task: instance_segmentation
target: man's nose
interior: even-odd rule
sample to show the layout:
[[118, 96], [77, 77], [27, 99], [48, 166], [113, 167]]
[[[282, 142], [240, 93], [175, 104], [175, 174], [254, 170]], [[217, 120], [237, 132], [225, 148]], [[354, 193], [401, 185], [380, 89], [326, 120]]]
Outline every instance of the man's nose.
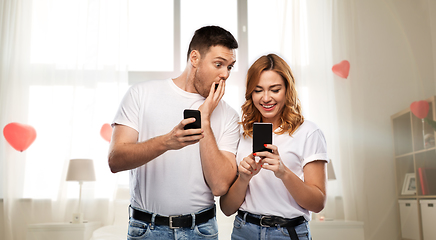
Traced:
[[221, 79], [225, 80], [229, 77], [230, 73], [230, 71], [226, 69], [225, 69], [221, 72], [220, 77]]

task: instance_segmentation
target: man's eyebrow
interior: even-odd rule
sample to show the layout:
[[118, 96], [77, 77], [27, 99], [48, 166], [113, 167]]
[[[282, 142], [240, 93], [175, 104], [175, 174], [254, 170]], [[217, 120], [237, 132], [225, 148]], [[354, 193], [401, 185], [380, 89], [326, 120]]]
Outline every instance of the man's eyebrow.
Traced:
[[214, 60], [219, 60], [226, 61], [228, 60], [222, 57], [219, 56], [214, 58], [216, 59]]
[[[229, 61], [229, 60], [223, 57], [217, 56], [219, 57], [215, 57], [215, 60], [221, 60], [226, 62]], [[235, 60], [230, 64], [235, 64], [236, 62], [236, 60]]]

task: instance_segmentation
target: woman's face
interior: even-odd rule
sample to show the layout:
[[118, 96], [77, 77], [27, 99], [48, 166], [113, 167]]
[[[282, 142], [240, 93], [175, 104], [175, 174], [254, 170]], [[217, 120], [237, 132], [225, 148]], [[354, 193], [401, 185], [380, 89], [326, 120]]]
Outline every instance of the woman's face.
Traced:
[[252, 99], [255, 106], [259, 111], [261, 113], [263, 122], [272, 123], [275, 130], [280, 124], [281, 114], [285, 104], [286, 100], [286, 90], [284, 81], [282, 77], [276, 72], [271, 70], [267, 70], [262, 72], [260, 76], [259, 81], [257, 85], [252, 94]]

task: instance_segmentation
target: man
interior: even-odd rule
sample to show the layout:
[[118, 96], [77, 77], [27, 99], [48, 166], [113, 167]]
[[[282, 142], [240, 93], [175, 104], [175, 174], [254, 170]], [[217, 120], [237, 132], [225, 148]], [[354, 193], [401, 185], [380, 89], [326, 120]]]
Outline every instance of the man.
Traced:
[[[236, 164], [235, 155], [239, 138], [238, 113], [220, 99], [224, 96], [225, 83], [236, 60], [235, 50], [238, 46], [237, 41], [228, 31], [216, 26], [208, 26], [196, 30], [189, 47], [187, 66], [181, 75], [174, 79], [151, 81], [136, 84], [129, 89], [122, 102], [113, 122], [113, 134], [110, 146], [108, 160], [112, 173], [130, 169], [131, 217], [127, 236], [137, 239], [218, 239], [218, 232], [215, 214], [214, 196], [225, 195], [236, 176]], [[184, 126], [195, 121], [195, 118], [183, 119], [183, 109], [198, 109], [201, 113], [201, 129], [184, 130]]]

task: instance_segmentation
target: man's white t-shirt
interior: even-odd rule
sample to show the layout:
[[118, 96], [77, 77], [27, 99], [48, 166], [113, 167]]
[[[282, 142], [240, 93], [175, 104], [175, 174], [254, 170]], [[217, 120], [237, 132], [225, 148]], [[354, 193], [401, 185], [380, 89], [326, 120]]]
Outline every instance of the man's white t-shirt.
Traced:
[[[306, 220], [310, 221], [310, 212], [298, 205], [281, 180], [275, 176], [273, 172], [269, 170], [263, 169], [250, 180], [245, 199], [240, 209], [254, 214], [279, 216], [287, 218], [294, 218], [300, 216], [304, 216]], [[303, 167], [312, 161], [319, 160], [329, 161], [327, 154], [327, 148], [325, 139], [321, 130], [312, 122], [305, 120], [303, 124], [295, 131], [291, 138], [288, 133], [279, 135], [273, 133], [273, 145], [277, 146], [280, 157], [286, 167], [287, 167], [301, 179], [304, 181]], [[252, 138], [248, 137], [243, 137], [241, 132], [240, 142], [236, 158], [238, 164], [247, 156], [252, 153]]]
[[[199, 142], [177, 150], [170, 150], [159, 156], [148, 163], [130, 171], [130, 182], [131, 206], [162, 215], [172, 215], [187, 214], [197, 212], [214, 204], [214, 197], [204, 178], [200, 157]], [[147, 81], [133, 85], [127, 92], [122, 101], [112, 124], [121, 124], [132, 128], [139, 132], [138, 143], [154, 137], [167, 134], [183, 120], [183, 109], [197, 109], [204, 102], [205, 98], [198, 94], [186, 92], [178, 87], [172, 80], [159, 80]], [[211, 116], [211, 126], [219, 149], [236, 154], [239, 138], [238, 113], [221, 99]]]

